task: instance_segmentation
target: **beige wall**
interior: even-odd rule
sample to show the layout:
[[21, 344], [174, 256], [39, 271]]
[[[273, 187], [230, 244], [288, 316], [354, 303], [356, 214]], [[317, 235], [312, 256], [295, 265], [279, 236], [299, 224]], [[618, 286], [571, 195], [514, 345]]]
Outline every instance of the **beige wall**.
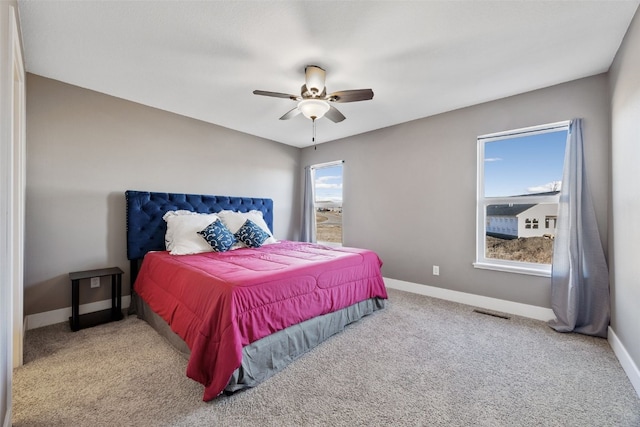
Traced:
[[[27, 162], [25, 315], [70, 307], [71, 299], [68, 272], [112, 266], [117, 266], [126, 271], [124, 293], [129, 294], [128, 262], [126, 258], [124, 191], [128, 189], [273, 198], [274, 202], [274, 234], [279, 239], [292, 239], [297, 233], [299, 221], [297, 175], [299, 168], [299, 149], [277, 143], [34, 75], [27, 75]], [[82, 286], [80, 304], [110, 298], [106, 279], [99, 290]]]
[[[600, 75], [423, 119], [365, 134], [304, 149], [302, 157], [302, 166], [344, 159], [344, 240], [347, 245], [371, 248], [379, 253], [384, 263], [383, 272], [386, 277], [543, 307], [550, 307], [550, 278], [502, 272], [474, 269], [476, 233], [475, 221], [476, 197], [476, 139], [478, 135], [583, 117], [584, 123], [586, 162], [603, 243], [606, 249], [610, 130], [607, 75]], [[432, 276], [432, 265], [440, 266], [440, 276]]]
[[611, 327], [629, 354], [638, 370], [640, 365], [640, 193], [640, 12], [637, 12], [610, 71], [612, 132], [612, 171], [611, 175], [612, 195], [612, 227], [610, 231], [611, 272], [612, 317]]

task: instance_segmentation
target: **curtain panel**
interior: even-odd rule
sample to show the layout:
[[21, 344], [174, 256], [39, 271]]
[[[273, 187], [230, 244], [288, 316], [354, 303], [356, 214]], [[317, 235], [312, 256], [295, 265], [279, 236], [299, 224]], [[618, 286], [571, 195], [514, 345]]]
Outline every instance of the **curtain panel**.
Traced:
[[570, 125], [566, 150], [562, 184], [559, 203], [557, 228], [554, 245], [551, 285], [551, 306], [557, 318], [549, 322], [550, 326], [560, 332], [574, 332], [606, 338], [610, 317], [609, 272], [600, 238], [584, 165], [582, 119], [573, 119]]
[[315, 198], [314, 185], [315, 175], [313, 167], [307, 165], [304, 172], [305, 179], [304, 186], [302, 217], [301, 241], [305, 242], [316, 243], [316, 227], [315, 204]]

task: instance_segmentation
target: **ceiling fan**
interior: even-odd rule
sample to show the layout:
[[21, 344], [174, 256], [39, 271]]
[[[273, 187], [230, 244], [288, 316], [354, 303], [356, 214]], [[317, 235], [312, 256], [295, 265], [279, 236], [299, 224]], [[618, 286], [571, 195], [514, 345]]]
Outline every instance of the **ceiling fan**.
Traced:
[[340, 91], [327, 94], [325, 84], [326, 71], [321, 67], [314, 65], [309, 65], [305, 67], [305, 83], [301, 88], [301, 95], [294, 95], [283, 93], [258, 90], [254, 90], [253, 94], [258, 95], [282, 98], [287, 98], [298, 102], [297, 106], [283, 115], [279, 120], [287, 120], [301, 114], [310, 119], [315, 123], [315, 120], [325, 117], [336, 123], [343, 121], [345, 117], [341, 112], [329, 103], [342, 103], [369, 100], [373, 98], [374, 94], [372, 89], [361, 89]]

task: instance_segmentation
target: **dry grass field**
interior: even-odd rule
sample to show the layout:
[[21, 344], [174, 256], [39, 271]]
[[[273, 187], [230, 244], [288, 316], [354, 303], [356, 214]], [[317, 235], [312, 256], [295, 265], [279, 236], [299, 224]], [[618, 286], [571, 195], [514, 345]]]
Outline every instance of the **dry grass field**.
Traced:
[[553, 240], [542, 237], [519, 238], [511, 240], [506, 240], [493, 237], [487, 236], [486, 241], [487, 250], [486, 257], [490, 258], [547, 264], [552, 264], [553, 248]]
[[323, 212], [316, 212], [316, 216], [317, 232], [316, 241], [323, 242], [342, 243], [342, 213], [333, 211]]

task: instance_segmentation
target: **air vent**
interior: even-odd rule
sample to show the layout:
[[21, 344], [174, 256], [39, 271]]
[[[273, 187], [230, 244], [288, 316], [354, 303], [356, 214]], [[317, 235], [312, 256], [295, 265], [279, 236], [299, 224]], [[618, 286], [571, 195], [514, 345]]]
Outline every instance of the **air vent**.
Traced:
[[473, 312], [481, 314], [487, 315], [504, 319], [509, 320], [510, 318], [511, 317], [503, 314], [497, 313], [496, 313], [478, 309], [474, 309]]

